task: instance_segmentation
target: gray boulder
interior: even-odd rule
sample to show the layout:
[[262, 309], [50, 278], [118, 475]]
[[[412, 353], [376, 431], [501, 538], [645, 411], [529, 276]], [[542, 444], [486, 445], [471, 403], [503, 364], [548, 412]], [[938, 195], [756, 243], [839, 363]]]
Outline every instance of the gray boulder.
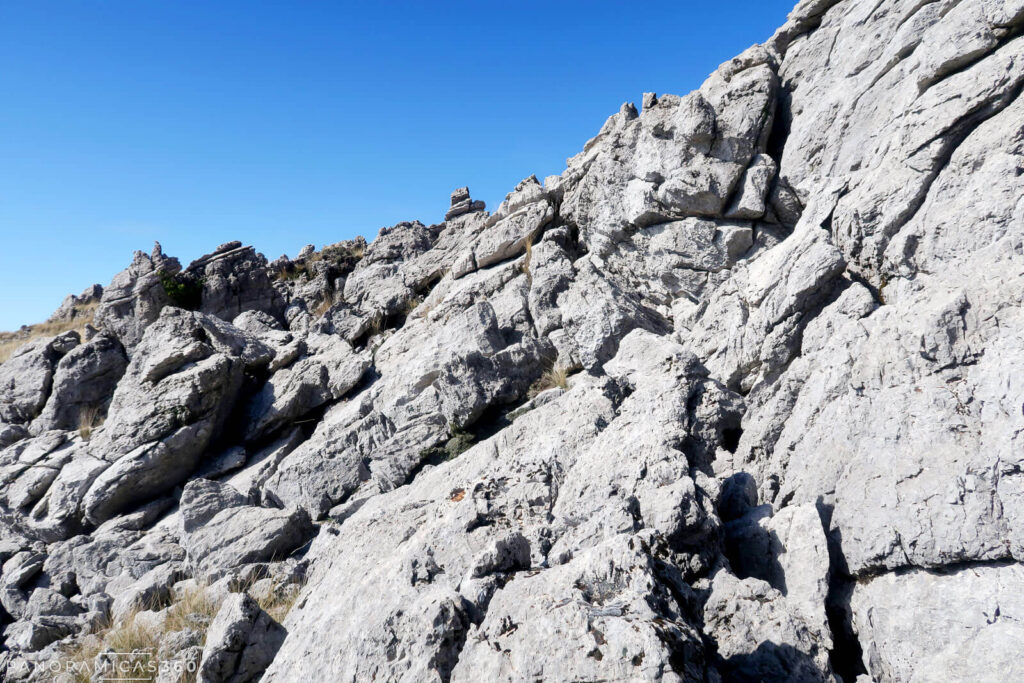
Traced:
[[80, 295], [69, 294], [64, 300], [61, 305], [49, 318], [47, 322], [68, 321], [87, 316], [89, 309], [93, 308], [99, 304], [104, 288], [98, 284], [93, 284], [85, 289]]
[[286, 631], [263, 611], [253, 599], [244, 593], [234, 593], [225, 600], [209, 628], [197, 678], [200, 683], [246, 683], [260, 680], [263, 672], [275, 655], [286, 635]]
[[105, 408], [126, 368], [128, 362], [122, 346], [111, 334], [103, 333], [71, 350], [58, 362], [54, 374], [51, 392], [46, 404], [39, 416], [33, 422], [31, 428], [34, 433], [55, 429], [72, 430], [83, 428], [90, 430], [101, 423]]
[[181, 500], [181, 543], [187, 554], [195, 576], [210, 581], [245, 565], [282, 558], [308, 541], [316, 532], [307, 515], [302, 509], [283, 510], [264, 508], [249, 505], [247, 499], [231, 486], [198, 478], [185, 487]]
[[229, 321], [244, 312], [253, 310], [278, 316], [283, 308], [283, 302], [271, 283], [267, 261], [250, 246], [242, 246], [241, 242], [230, 242], [220, 246], [212, 253], [195, 260], [184, 270], [186, 274], [202, 284], [201, 302], [198, 311]]
[[483, 211], [485, 207], [484, 201], [475, 201], [471, 199], [468, 187], [461, 187], [452, 192], [450, 200], [450, 207], [446, 213], [445, 220], [447, 221], [465, 214], [473, 212]]
[[45, 338], [30, 342], [16, 350], [8, 360], [0, 365], [0, 420], [8, 424], [22, 424], [30, 422], [41, 413], [52, 390], [54, 373], [58, 362], [80, 343], [80, 335], [73, 331], [51, 338]]
[[164, 306], [170, 305], [171, 300], [166, 292], [161, 278], [175, 275], [182, 269], [178, 260], [164, 255], [160, 244], [156, 243], [150, 256], [137, 250], [129, 267], [117, 274], [104, 290], [94, 317], [96, 323], [105, 330], [112, 332], [129, 352], [140, 342], [147, 327], [156, 320]]

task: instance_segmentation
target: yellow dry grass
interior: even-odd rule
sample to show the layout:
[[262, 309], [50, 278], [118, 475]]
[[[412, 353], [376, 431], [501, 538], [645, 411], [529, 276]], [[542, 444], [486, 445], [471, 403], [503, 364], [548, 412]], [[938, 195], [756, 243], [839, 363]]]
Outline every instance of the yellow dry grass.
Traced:
[[100, 426], [103, 422], [103, 418], [100, 413], [100, 408], [96, 405], [90, 405], [85, 407], [80, 411], [79, 422], [79, 435], [85, 441], [89, 440], [94, 429]]
[[[154, 659], [159, 645], [160, 634], [135, 620], [139, 611], [134, 611], [116, 624], [106, 623], [95, 629], [87, 636], [78, 639], [62, 653], [60, 671], [68, 673], [75, 683], [90, 683], [96, 664], [96, 657], [104, 652], [132, 653], [131, 657], [119, 657], [118, 666], [131, 666], [133, 670], [146, 670]], [[141, 681], [155, 681], [155, 673], [148, 677], [144, 674], [132, 673]]]
[[0, 332], [0, 363], [6, 362], [17, 349], [29, 342], [41, 338], [50, 337], [74, 330], [82, 334], [87, 324], [92, 324], [98, 304], [94, 303], [76, 307], [74, 317], [70, 320], [46, 322], [28, 326], [27, 329], [16, 332]]
[[200, 632], [202, 637], [202, 644], [205, 644], [206, 631], [205, 627], [216, 615], [222, 602], [214, 598], [204, 585], [198, 585], [184, 591], [180, 598], [169, 607], [163, 631], [169, 633], [191, 628]]
[[546, 390], [557, 387], [564, 389], [568, 389], [568, 383], [569, 369], [559, 365], [554, 365], [543, 373], [541, 377], [530, 387], [528, 395], [531, 399]]
[[311, 312], [312, 316], [317, 319], [321, 318], [333, 305], [333, 299], [329, 296], [327, 296], [317, 304]]
[[[70, 673], [73, 681], [84, 683], [90, 682], [90, 674], [95, 668], [95, 658], [103, 652], [134, 653], [129, 659], [134, 681], [155, 681], [159, 670], [158, 653], [164, 635], [188, 629], [195, 631], [200, 635], [200, 646], [205, 645], [208, 627], [218, 613], [222, 602], [205, 584], [196, 584], [180, 593], [169, 605], [165, 602], [146, 605], [133, 611], [117, 622], [102, 624], [89, 635], [77, 639], [62, 652], [61, 670]], [[248, 592], [275, 621], [282, 622], [296, 601], [301, 589], [301, 584], [275, 585], [272, 590], [254, 591], [254, 578], [235, 589], [241, 592]], [[157, 610], [165, 609], [165, 617], [158, 628], [149, 628], [137, 615], [148, 609]], [[118, 667], [126, 659], [122, 655], [118, 660]]]
[[302, 587], [298, 584], [290, 584], [282, 589], [278, 589], [264, 595], [258, 597], [257, 601], [262, 609], [268, 613], [273, 619], [279, 623], [283, 621], [296, 602]]
[[524, 246], [524, 257], [520, 267], [521, 272], [525, 274], [530, 284], [532, 284], [531, 261], [532, 263], [532, 249], [534, 240], [534, 236], [530, 234], [525, 241]]

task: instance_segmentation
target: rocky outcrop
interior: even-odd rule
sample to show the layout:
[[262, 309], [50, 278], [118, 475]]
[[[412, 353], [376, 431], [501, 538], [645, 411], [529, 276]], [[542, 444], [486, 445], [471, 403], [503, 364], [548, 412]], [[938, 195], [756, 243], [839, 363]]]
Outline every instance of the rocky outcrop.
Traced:
[[245, 311], [254, 311], [279, 314], [284, 305], [278, 294], [272, 286], [266, 258], [259, 254], [250, 246], [243, 246], [241, 242], [230, 242], [220, 246], [212, 253], [199, 258], [187, 267], [184, 274], [193, 278], [202, 285], [201, 302], [198, 311], [229, 321]]
[[77, 346], [62, 357], [55, 367], [50, 394], [43, 409], [31, 425], [33, 433], [39, 433], [49, 430], [75, 430], [81, 428], [89, 430], [101, 424], [111, 397], [127, 366], [127, 358], [119, 342], [111, 334], [103, 333]]
[[[269, 263], [251, 248], [232, 241], [183, 269], [158, 250], [136, 260], [104, 290], [96, 318], [103, 333], [84, 343], [74, 334], [33, 342], [0, 366], [0, 596], [5, 639], [0, 671], [28, 678], [41, 664], [83, 643], [103, 620], [181, 626], [176, 609], [192, 609], [188, 626], [160, 636], [161, 657], [199, 667], [199, 680], [505, 680], [860, 681], [1007, 680], [1024, 676], [1016, 659], [1024, 537], [1024, 342], [1023, 106], [1024, 8], [1019, 2], [802, 0], [772, 38], [720, 66], [697, 90], [685, 96], [644, 94], [641, 108], [624, 104], [556, 177], [523, 179], [492, 214], [460, 187], [440, 224], [413, 222]], [[81, 430], [87, 407], [101, 418]]]
[[195, 577], [203, 581], [213, 581], [230, 572], [246, 565], [285, 557], [308, 541], [315, 533], [307, 514], [301, 510], [281, 510], [261, 508], [249, 505], [247, 499], [230, 486], [198, 478], [186, 486], [181, 498], [181, 516], [182, 522], [181, 545], [185, 549]]
[[194, 470], [209, 445], [223, 429], [248, 373], [267, 365], [272, 353], [264, 344], [214, 317], [168, 307], [146, 332], [112, 398], [107, 422], [88, 447], [109, 465], [93, 481], [82, 499], [83, 518], [92, 523], [102, 522], [129, 506], [171, 490]]
[[68, 295], [57, 310], [50, 317], [47, 322], [69, 321], [86, 315], [86, 311], [99, 305], [103, 292], [103, 287], [98, 284], [94, 284], [87, 288], [79, 295]]
[[69, 332], [56, 337], [37, 340], [23, 346], [15, 352], [10, 359], [0, 365], [0, 421], [10, 424], [26, 423], [37, 417], [44, 407], [53, 387], [54, 375], [58, 362], [81, 342], [78, 332]]
[[161, 246], [158, 242], [149, 256], [140, 251], [136, 252], [130, 266], [116, 275], [104, 290], [94, 317], [96, 324], [113, 333], [128, 350], [133, 349], [141, 340], [147, 326], [156, 320], [163, 307], [171, 303], [171, 299], [163, 284], [163, 279], [177, 274], [182, 269], [178, 260], [164, 255]]

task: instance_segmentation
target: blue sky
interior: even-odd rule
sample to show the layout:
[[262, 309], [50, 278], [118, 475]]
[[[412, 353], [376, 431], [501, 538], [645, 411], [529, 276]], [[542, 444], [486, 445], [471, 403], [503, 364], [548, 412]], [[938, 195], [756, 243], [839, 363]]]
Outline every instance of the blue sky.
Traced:
[[716, 2], [446, 2], [258, 2], [163, 0], [3, 0], [0, 9], [0, 330], [45, 319], [64, 297], [96, 282], [105, 285], [138, 248], [149, 252], [155, 239], [184, 263], [229, 240], [242, 239], [270, 257], [361, 235], [372, 238], [380, 227], [404, 220], [441, 221], [451, 189], [464, 184], [492, 210], [523, 176], [556, 174], [624, 100], [639, 102], [642, 91], [685, 93], [695, 88], [721, 62], [770, 36], [792, 6], [792, 0]]

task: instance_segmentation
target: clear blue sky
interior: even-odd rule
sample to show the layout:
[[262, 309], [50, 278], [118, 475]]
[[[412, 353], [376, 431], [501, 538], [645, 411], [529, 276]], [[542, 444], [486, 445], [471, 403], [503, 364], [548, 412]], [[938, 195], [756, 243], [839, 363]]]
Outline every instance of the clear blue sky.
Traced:
[[115, 0], [2, 0], [0, 14], [0, 330], [45, 319], [67, 293], [77, 293], [95, 281], [105, 285], [138, 248], [149, 252], [155, 239], [184, 263], [233, 238], [252, 244], [270, 258], [361, 234], [371, 239], [380, 227], [404, 220], [441, 221], [451, 189], [464, 184], [492, 210], [523, 176], [556, 174], [624, 100], [639, 102], [642, 91], [684, 93], [696, 88], [716, 65], [772, 35], [794, 0], [743, 0], [732, 2], [398, 2]]

